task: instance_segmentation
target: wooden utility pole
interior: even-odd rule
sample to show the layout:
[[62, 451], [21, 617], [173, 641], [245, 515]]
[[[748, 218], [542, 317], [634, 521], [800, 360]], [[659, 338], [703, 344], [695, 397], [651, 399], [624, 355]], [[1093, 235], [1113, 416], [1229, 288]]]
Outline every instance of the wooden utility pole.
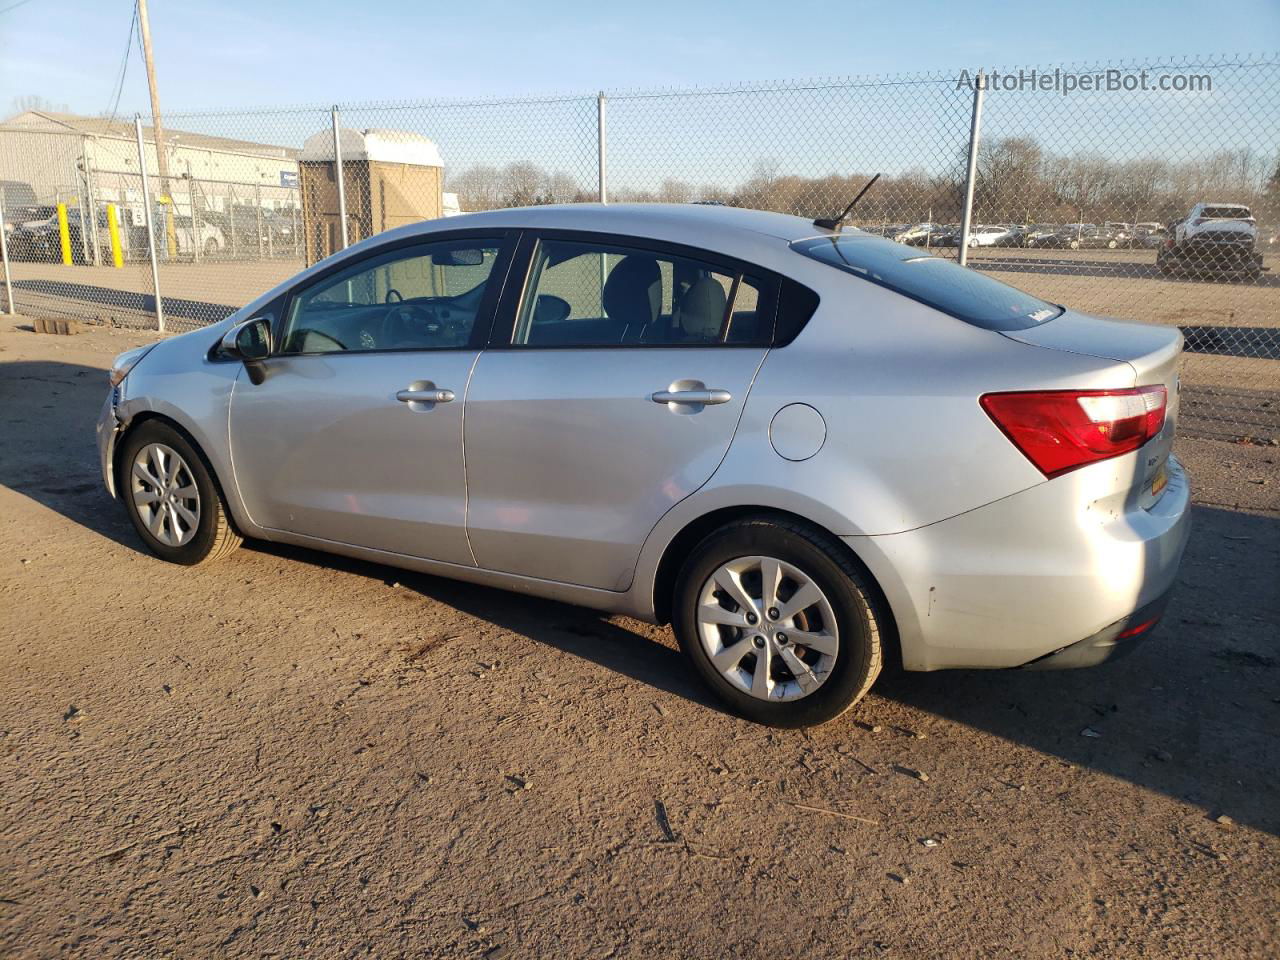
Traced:
[[152, 133], [157, 162], [157, 171], [160, 181], [159, 202], [165, 206], [165, 229], [169, 256], [177, 256], [177, 247], [173, 213], [173, 205], [169, 181], [168, 159], [164, 143], [164, 135], [153, 56], [147, 4], [147, 0], [136, 0], [141, 39], [152, 112]]

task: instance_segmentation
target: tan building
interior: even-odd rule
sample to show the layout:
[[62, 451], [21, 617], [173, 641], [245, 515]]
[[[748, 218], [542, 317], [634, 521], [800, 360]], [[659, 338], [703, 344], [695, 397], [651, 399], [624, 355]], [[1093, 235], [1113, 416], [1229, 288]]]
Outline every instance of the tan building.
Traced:
[[[436, 144], [422, 135], [405, 131], [341, 129], [339, 133], [346, 200], [348, 243], [352, 243], [394, 227], [457, 212], [446, 208], [443, 186], [443, 162]], [[298, 157], [302, 198], [304, 244], [307, 263], [312, 263], [341, 249], [341, 227], [332, 130], [324, 130], [307, 139]]]

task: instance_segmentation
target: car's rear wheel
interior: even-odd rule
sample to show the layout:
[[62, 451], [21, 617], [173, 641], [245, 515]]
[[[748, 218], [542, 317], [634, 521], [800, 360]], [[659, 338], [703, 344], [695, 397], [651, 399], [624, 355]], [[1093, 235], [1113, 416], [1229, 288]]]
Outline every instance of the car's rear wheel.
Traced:
[[214, 256], [219, 252], [220, 248], [219, 244], [216, 238], [210, 237], [204, 241], [204, 254], [207, 256]]
[[677, 580], [673, 610], [674, 629], [684, 651], [711, 689], [738, 713], [754, 721], [778, 727], [797, 727], [821, 723], [839, 716], [864, 696], [882, 669], [883, 651], [880, 624], [885, 621], [876, 592], [854, 559], [828, 535], [800, 523], [760, 516], [731, 523], [705, 538], [688, 557]]
[[143, 423], [127, 435], [120, 453], [119, 492], [133, 525], [149, 550], [163, 559], [186, 566], [220, 558], [237, 548], [243, 540], [231, 526], [220, 492], [198, 451], [182, 433], [160, 420]]

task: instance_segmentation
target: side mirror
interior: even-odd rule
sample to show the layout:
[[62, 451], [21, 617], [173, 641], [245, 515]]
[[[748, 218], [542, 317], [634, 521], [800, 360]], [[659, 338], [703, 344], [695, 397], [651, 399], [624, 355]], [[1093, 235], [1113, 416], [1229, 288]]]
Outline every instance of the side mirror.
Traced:
[[248, 320], [234, 327], [225, 334], [220, 345], [222, 353], [229, 358], [237, 359], [244, 363], [252, 383], [259, 384], [265, 379], [265, 368], [262, 362], [270, 356], [272, 348], [271, 324], [269, 318], [259, 317]]

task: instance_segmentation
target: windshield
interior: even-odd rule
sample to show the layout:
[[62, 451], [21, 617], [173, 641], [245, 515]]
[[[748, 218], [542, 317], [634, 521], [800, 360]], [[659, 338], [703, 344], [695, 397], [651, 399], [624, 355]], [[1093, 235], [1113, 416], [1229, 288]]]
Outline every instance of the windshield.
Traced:
[[975, 270], [962, 267], [952, 261], [919, 254], [920, 250], [866, 235], [849, 234], [798, 241], [791, 246], [798, 252], [908, 297], [973, 325], [995, 331], [1019, 330], [1039, 325], [1060, 315], [1062, 308], [1032, 296]]

